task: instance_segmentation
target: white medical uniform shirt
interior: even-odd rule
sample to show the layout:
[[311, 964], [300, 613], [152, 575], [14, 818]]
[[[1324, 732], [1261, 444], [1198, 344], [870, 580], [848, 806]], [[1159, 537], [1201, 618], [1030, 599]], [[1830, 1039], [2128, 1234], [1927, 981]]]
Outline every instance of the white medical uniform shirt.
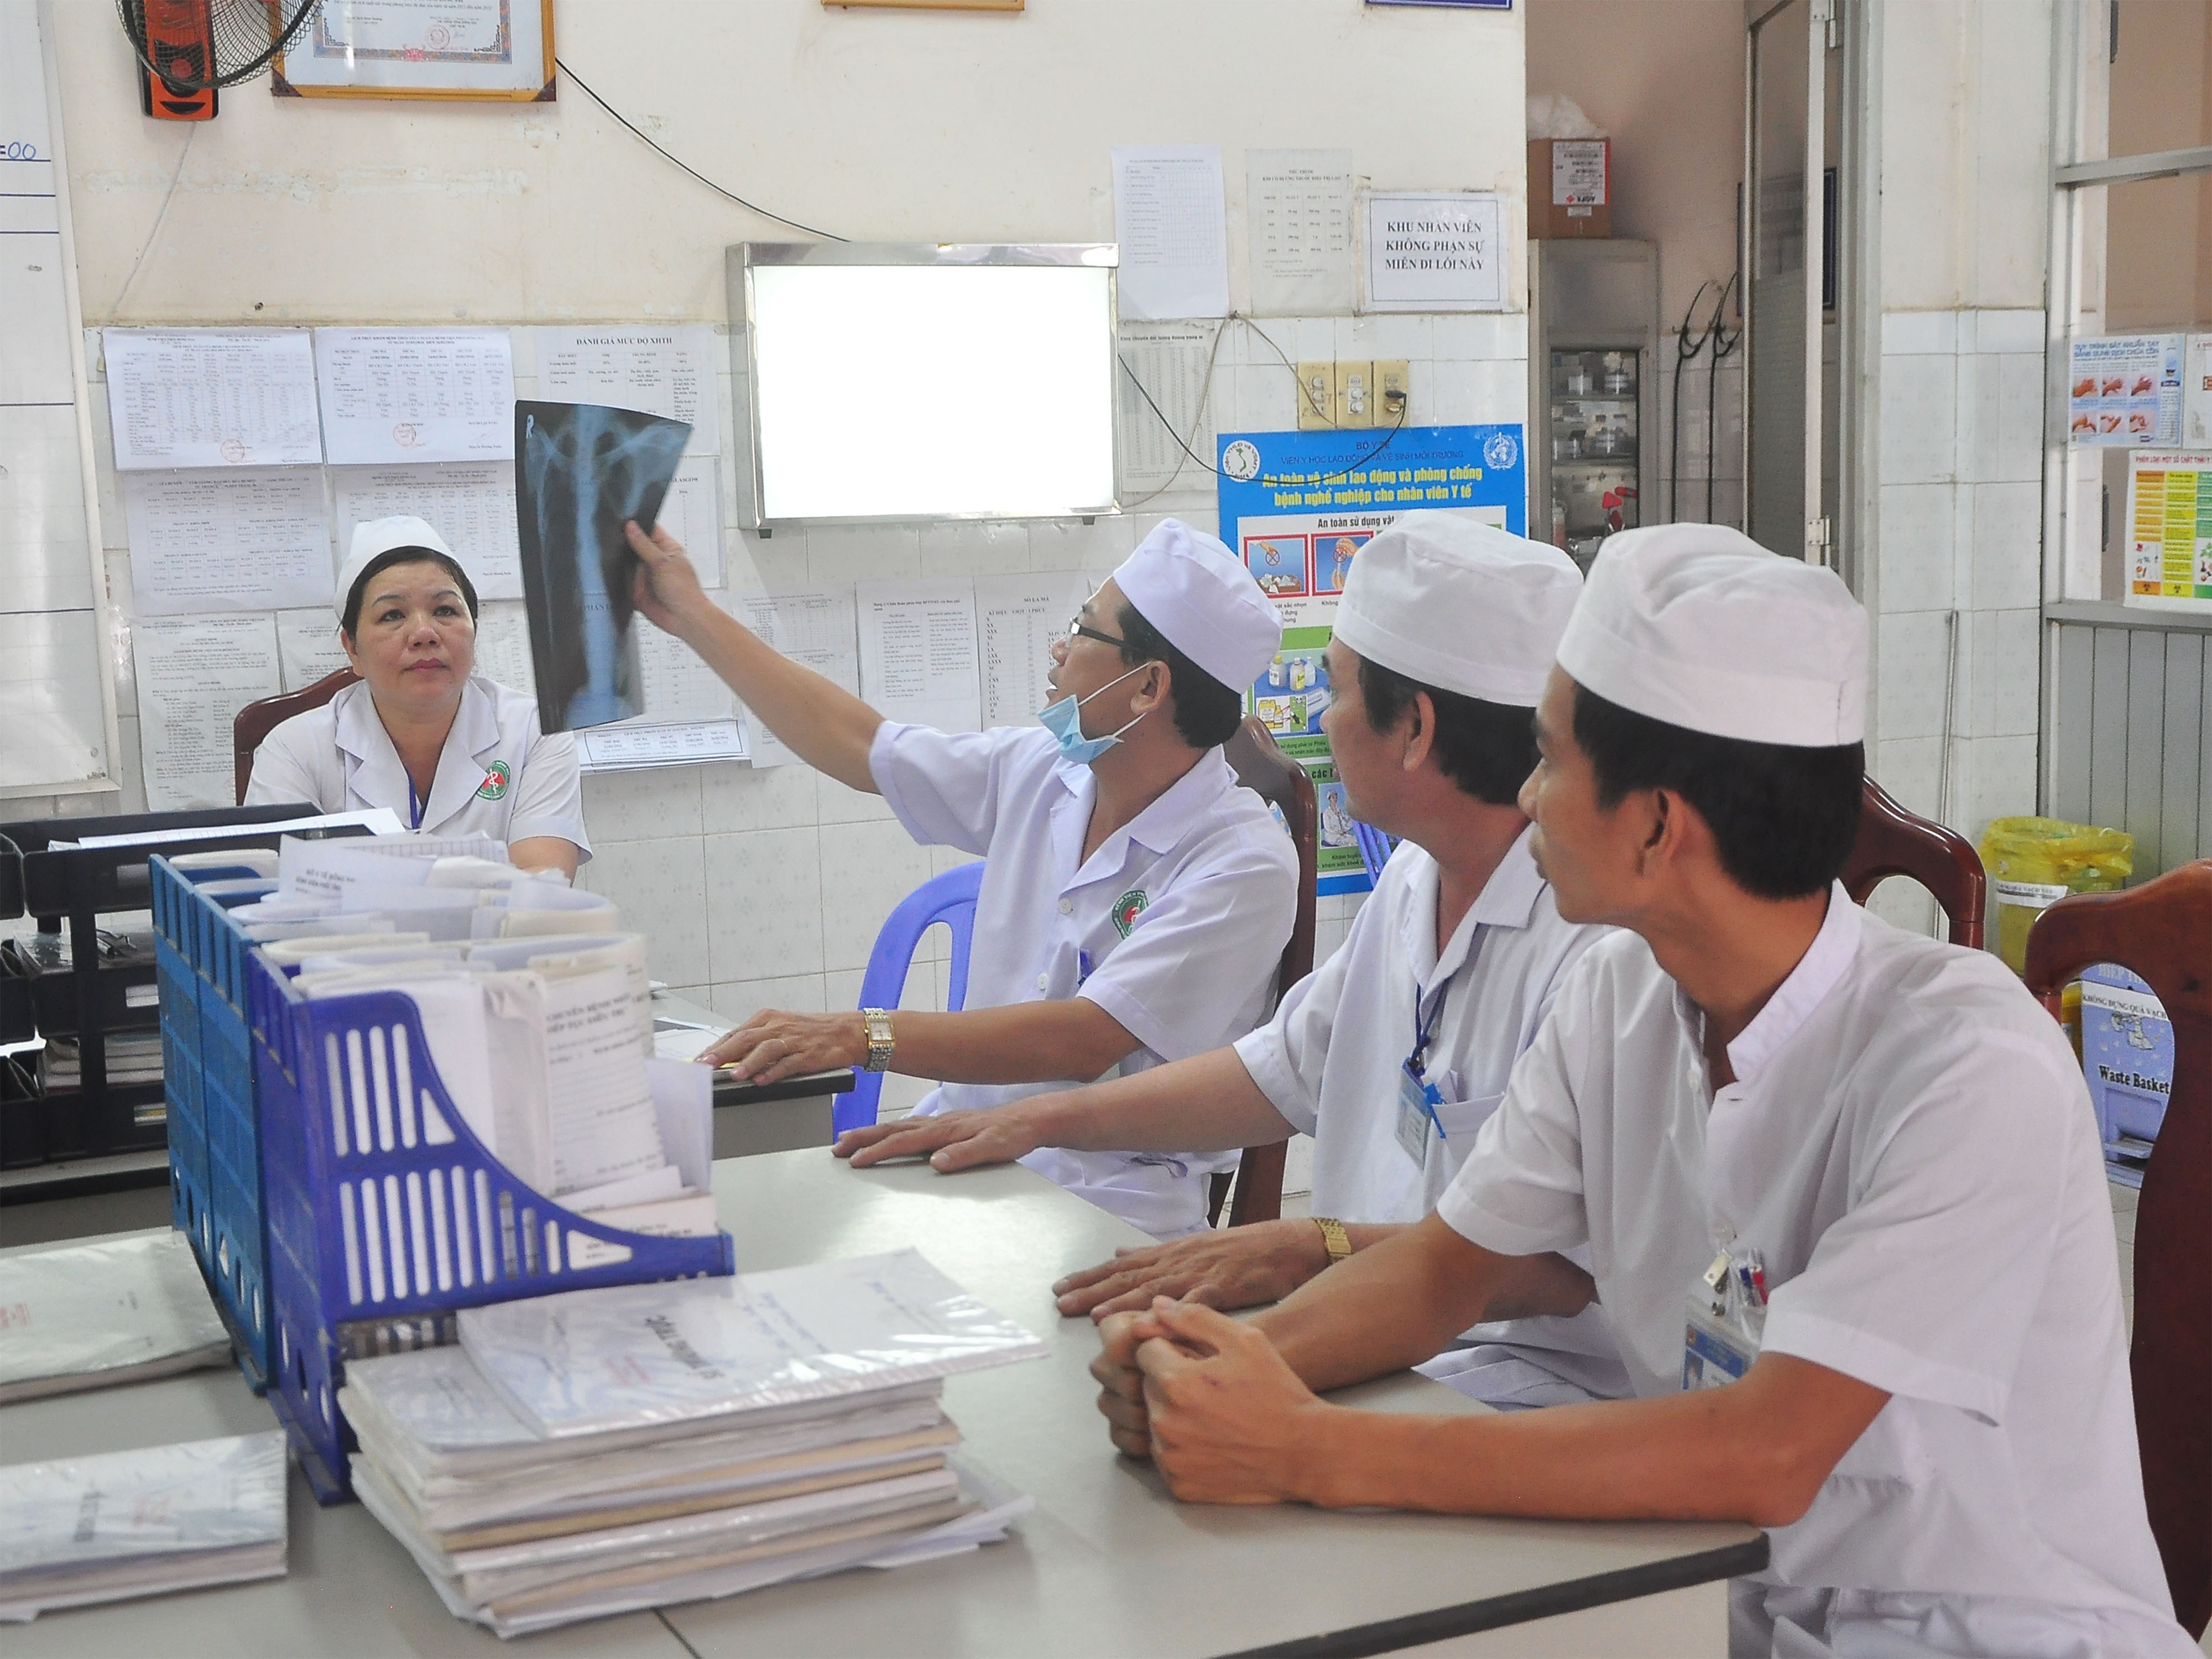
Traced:
[[1736, 1586], [1731, 1650], [1767, 1655], [1947, 1653], [2195, 1655], [2174, 1621], [2142, 1496], [2109, 1197], [2094, 1112], [2065, 1037], [1996, 958], [1906, 933], [1856, 908], [1837, 885], [1814, 945], [1728, 1051], [1736, 1081], [1714, 1093], [1701, 1051], [1702, 1017], [1633, 933], [1609, 934], [1584, 954], [1437, 1212], [1470, 1241], [1509, 1254], [1590, 1245], [1597, 1284], [1640, 1395], [1680, 1389], [1689, 1286], [1730, 1235], [1762, 1252], [1771, 1294], [1762, 1345], [1852, 1376], [1893, 1395], [1796, 1524], [1772, 1530], [1771, 1568]]
[[[1240, 787], [1224, 757], [1214, 750], [1085, 860], [1082, 852], [1096, 795], [1091, 768], [1065, 763], [1050, 733], [1033, 726], [963, 734], [885, 721], [871, 747], [871, 775], [902, 823], [916, 840], [985, 856], [964, 1004], [970, 1009], [1085, 997], [1123, 1025], [1141, 1046], [1109, 1074], [1124, 1075], [1219, 1048], [1249, 1031], [1264, 1015], [1294, 919], [1297, 870], [1293, 846], [1259, 796]], [[1039, 1150], [1021, 1162], [1159, 1238], [1178, 1237], [1205, 1226], [1205, 1175], [1233, 1164], [1235, 1156]], [[926, 1097], [918, 1112], [988, 1108], [1093, 1079], [1001, 1085], [946, 1083]]]
[[[589, 859], [574, 741], [569, 733], [544, 734], [534, 699], [477, 675], [467, 680], [420, 820], [422, 832], [442, 836], [483, 835], [507, 843], [536, 836], [557, 836], [577, 846], [581, 860]], [[247, 805], [309, 800], [326, 813], [388, 807], [406, 825], [411, 816], [410, 781], [374, 706], [366, 681], [343, 689], [325, 706], [285, 720], [270, 732], [256, 755], [246, 802]]]
[[[1528, 830], [1509, 849], [1441, 951], [1435, 933], [1440, 872], [1434, 857], [1409, 842], [1397, 848], [1336, 953], [1285, 996], [1272, 1021], [1235, 1045], [1249, 1074], [1288, 1123], [1314, 1138], [1313, 1212], [1364, 1224], [1411, 1224], [1428, 1214], [1502, 1099], [1514, 1063], [1534, 1038], [1568, 969], [1604, 930], [1564, 922], [1530, 853]], [[1583, 1396], [1623, 1397], [1631, 1390], [1598, 1305], [1571, 1320], [1532, 1319], [1475, 1326], [1453, 1356], [1442, 1378], [1498, 1405], [1565, 1379]], [[1400, 1143], [1399, 1073], [1413, 1047], [1416, 1001], [1435, 1018], [1424, 1076], [1445, 1096], [1436, 1109], [1443, 1133], [1428, 1127], [1420, 1163]]]

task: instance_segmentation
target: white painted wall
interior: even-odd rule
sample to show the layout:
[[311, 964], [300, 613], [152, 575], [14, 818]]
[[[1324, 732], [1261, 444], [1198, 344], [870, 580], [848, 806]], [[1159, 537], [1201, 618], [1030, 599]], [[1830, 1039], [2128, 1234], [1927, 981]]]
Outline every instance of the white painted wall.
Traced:
[[[1038, 0], [1018, 15], [853, 11], [805, 0], [560, 0], [559, 53], [617, 107], [694, 167], [778, 213], [865, 240], [1111, 240], [1110, 144], [1216, 142], [1224, 148], [1232, 305], [1245, 303], [1244, 149], [1344, 145], [1372, 185], [1493, 189], [1505, 198], [1508, 247], [1524, 234], [1522, 13], [1468, 13], [1304, 0]], [[498, 106], [270, 99], [260, 84], [227, 93], [216, 122], [187, 129], [138, 116], [127, 46], [101, 0], [62, 0], [57, 28], [87, 325], [687, 319], [726, 324], [723, 249], [732, 241], [795, 236], [685, 178], [565, 81], [556, 104]], [[912, 846], [880, 804], [799, 769], [726, 765], [587, 780], [586, 817], [599, 855], [583, 874], [652, 934], [654, 974], [736, 1018], [763, 1006], [851, 1007], [874, 931], [894, 901], [945, 861]], [[830, 530], [724, 538], [731, 590], [961, 572], [1109, 570], [1162, 514], [1213, 527], [1212, 479], [1197, 474], [1129, 517], [1097, 523]], [[1520, 316], [1267, 319], [1261, 326], [1288, 357], [1406, 357], [1413, 363], [1412, 422], [1523, 418], [1526, 329]], [[1251, 329], [1232, 325], [1212, 389], [1213, 424], [1265, 428], [1292, 424], [1292, 379]], [[106, 571], [118, 615], [119, 706], [130, 715], [128, 556], [113, 514]], [[942, 1003], [934, 958], [908, 982], [910, 1006]], [[1324, 900], [1320, 950], [1334, 948], [1352, 907]], [[124, 767], [136, 776], [137, 720], [124, 720]], [[1525, 287], [1517, 252], [1509, 285], [1516, 308]]]

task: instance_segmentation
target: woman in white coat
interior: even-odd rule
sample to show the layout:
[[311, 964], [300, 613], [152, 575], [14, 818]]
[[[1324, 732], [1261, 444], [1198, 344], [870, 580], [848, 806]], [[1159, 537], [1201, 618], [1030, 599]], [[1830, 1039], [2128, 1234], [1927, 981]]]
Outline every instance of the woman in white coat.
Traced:
[[444, 836], [483, 835], [506, 842], [516, 866], [573, 874], [590, 853], [583, 821], [580, 777], [573, 736], [543, 733], [533, 698], [473, 674], [477, 599], [471, 581], [439, 533], [420, 518], [403, 515], [359, 525], [335, 592], [340, 642], [362, 682], [343, 689], [327, 705], [284, 720], [270, 733], [255, 757], [246, 804], [309, 801], [325, 812], [387, 807], [411, 829]]

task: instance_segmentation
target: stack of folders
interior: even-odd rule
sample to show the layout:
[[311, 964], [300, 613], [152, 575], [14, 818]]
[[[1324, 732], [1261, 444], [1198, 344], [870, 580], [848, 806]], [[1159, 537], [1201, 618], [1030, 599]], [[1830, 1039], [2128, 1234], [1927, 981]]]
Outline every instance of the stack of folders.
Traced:
[[287, 1453], [282, 1431], [0, 1468], [0, 1620], [26, 1621], [47, 1610], [283, 1575], [285, 1570]]
[[908, 1252], [741, 1276], [575, 1292], [464, 1310], [460, 1346], [351, 1363], [338, 1401], [361, 1445], [350, 1465], [356, 1493], [416, 1560], [451, 1611], [507, 1636], [644, 1607], [716, 1597], [860, 1565], [897, 1566], [994, 1542], [1030, 1504], [951, 1457], [961, 1435], [939, 1403], [945, 1375], [1042, 1356], [1043, 1346]]
[[0, 1405], [52, 1395], [136, 1382], [229, 1360], [231, 1343], [184, 1236], [169, 1231], [0, 1256]]

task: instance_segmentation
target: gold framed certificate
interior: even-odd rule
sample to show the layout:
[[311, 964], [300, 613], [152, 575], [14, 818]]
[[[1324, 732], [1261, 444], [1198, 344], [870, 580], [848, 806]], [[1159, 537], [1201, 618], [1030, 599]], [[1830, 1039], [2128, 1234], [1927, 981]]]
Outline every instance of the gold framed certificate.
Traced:
[[552, 0], [325, 0], [272, 67], [272, 94], [280, 97], [332, 97], [552, 102], [556, 94]]

